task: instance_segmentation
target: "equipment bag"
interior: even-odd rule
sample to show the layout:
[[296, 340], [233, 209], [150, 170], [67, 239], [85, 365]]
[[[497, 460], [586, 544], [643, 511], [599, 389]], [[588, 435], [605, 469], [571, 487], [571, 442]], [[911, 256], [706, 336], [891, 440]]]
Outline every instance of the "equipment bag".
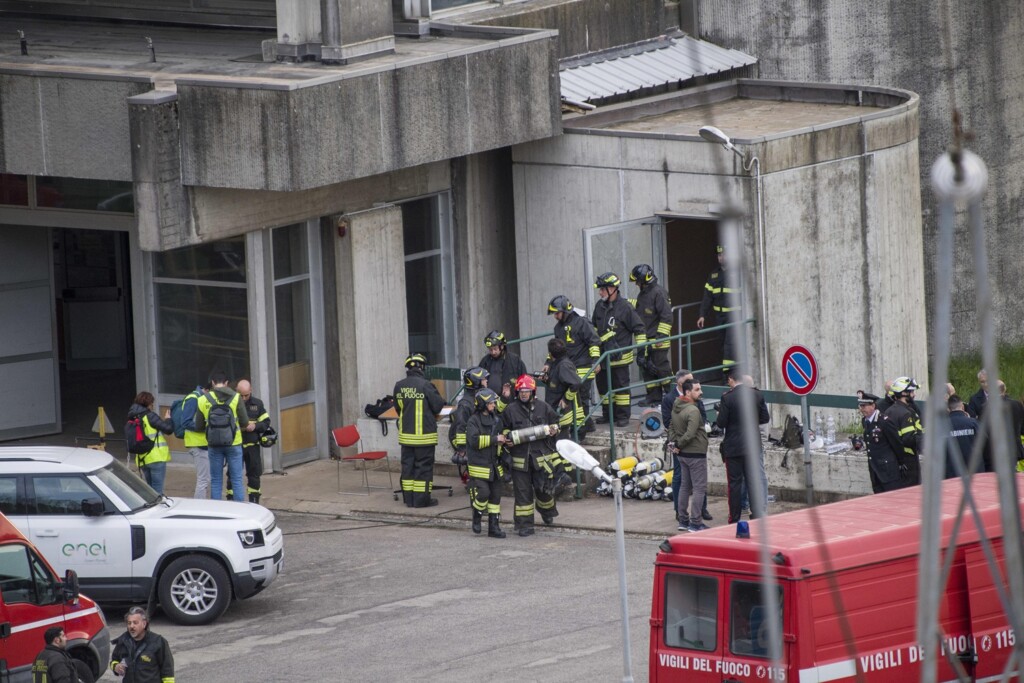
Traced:
[[388, 428], [387, 421], [380, 416], [395, 406], [395, 399], [393, 395], [386, 395], [377, 400], [372, 404], [366, 404], [364, 407], [365, 414], [369, 417], [377, 419], [380, 423], [383, 435], [386, 436], [388, 433]]
[[788, 449], [796, 449], [804, 443], [803, 434], [803, 428], [798, 419], [792, 415], [788, 415], [785, 421], [783, 432], [781, 438], [781, 444]]
[[185, 407], [185, 402], [192, 396], [188, 396], [174, 401], [171, 405], [171, 418], [174, 428], [174, 435], [180, 439], [184, 439], [185, 431], [194, 429], [194, 416], [195, 408], [193, 408], [190, 415], [186, 420]]
[[208, 392], [203, 393], [211, 404], [206, 420], [206, 434], [208, 446], [221, 447], [233, 445], [237, 431], [236, 417], [229, 402], [220, 403]]
[[128, 453], [139, 455], [144, 455], [150, 453], [155, 446], [155, 442], [145, 434], [143, 419], [143, 415], [136, 415], [129, 418], [125, 426], [125, 435]]

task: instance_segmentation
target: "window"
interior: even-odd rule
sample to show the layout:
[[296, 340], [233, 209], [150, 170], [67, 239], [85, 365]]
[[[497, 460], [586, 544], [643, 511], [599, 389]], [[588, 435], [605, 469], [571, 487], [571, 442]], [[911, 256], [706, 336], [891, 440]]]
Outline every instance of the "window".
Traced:
[[24, 206], [28, 206], [28, 176], [24, 175], [8, 174], [0, 173], [0, 205]]
[[49, 605], [58, 601], [57, 580], [35, 553], [27, 547], [19, 544], [0, 546], [0, 591], [6, 604], [19, 603], [30, 603], [38, 605]]
[[250, 373], [249, 334], [246, 281], [246, 257], [244, 236], [207, 244], [154, 254], [154, 284], [156, 315], [159, 388], [162, 393], [185, 394], [204, 382], [213, 369], [223, 369], [233, 378], [247, 377]]
[[99, 495], [82, 477], [66, 475], [67, 476], [38, 476], [31, 478], [34, 492], [34, 506], [31, 510], [31, 514], [48, 515], [82, 515], [82, 501], [86, 499], [98, 499]]
[[17, 495], [17, 478], [12, 476], [0, 477], [0, 513], [8, 515], [19, 514], [24, 514], [24, 508], [19, 503]]
[[279, 396], [286, 397], [314, 389], [312, 370], [312, 337], [310, 291], [310, 274], [306, 228], [304, 223], [273, 229], [273, 267], [279, 383]]
[[[767, 613], [762, 597], [762, 588], [760, 583], [734, 581], [731, 585], [730, 608], [730, 649], [734, 654], [768, 658], [769, 648]], [[782, 627], [782, 588], [778, 586], [779, 626], [780, 635]]]
[[[114, 459], [104, 468], [92, 473], [107, 487], [133, 512], [155, 504], [160, 500], [161, 496], [118, 460]], [[111, 512], [109, 503], [105, 503], [105, 507]]]
[[446, 365], [457, 357], [454, 336], [454, 291], [451, 261], [449, 207], [447, 193], [401, 204], [405, 258], [406, 296], [410, 352], [425, 353], [430, 365]]
[[718, 580], [712, 577], [670, 573], [665, 576], [664, 638], [666, 646], [705, 651], [714, 651], [717, 646], [718, 618]]
[[131, 182], [100, 180], [92, 180], [62, 177], [35, 177], [36, 206], [42, 208], [56, 208], [127, 213], [134, 213], [133, 186]]

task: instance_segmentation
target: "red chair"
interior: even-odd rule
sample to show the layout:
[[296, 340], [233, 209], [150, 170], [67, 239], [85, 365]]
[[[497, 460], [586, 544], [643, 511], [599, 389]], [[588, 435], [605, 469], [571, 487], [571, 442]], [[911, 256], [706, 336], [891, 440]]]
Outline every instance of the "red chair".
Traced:
[[[383, 486], [370, 486], [368, 482], [367, 466], [369, 461], [384, 460], [389, 478], [388, 490], [392, 490], [394, 486], [386, 451], [360, 451], [358, 446], [354, 455], [345, 455], [341, 450], [357, 445], [361, 445], [361, 438], [356, 424], [351, 424], [333, 429], [332, 434], [335, 442], [339, 448], [339, 456], [331, 456], [338, 461], [338, 487], [339, 493], [348, 493], [362, 495], [369, 495], [371, 488], [385, 489]], [[364, 465], [362, 469], [366, 494], [355, 492], [346, 492], [341, 490], [341, 465], [342, 461], [362, 461]]]

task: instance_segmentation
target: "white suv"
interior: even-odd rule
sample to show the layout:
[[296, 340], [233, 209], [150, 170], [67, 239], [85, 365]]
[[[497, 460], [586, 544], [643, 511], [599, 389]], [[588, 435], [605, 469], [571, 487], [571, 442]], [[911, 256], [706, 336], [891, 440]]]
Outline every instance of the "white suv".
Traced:
[[101, 451], [67, 447], [0, 447], [0, 511], [34, 543], [59, 572], [73, 568], [78, 574], [84, 591], [100, 603], [159, 603], [166, 615], [178, 624], [209, 624], [226, 610], [233, 598], [245, 599], [260, 592], [276, 578], [283, 565], [283, 537], [270, 510], [251, 503], [166, 497], [157, 493], [113, 456]]

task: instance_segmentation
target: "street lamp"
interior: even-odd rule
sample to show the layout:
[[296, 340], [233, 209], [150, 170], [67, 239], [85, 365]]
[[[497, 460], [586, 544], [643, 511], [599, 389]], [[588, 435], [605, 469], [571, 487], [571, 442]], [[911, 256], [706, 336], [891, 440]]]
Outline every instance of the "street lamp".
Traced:
[[624, 673], [622, 679], [623, 683], [632, 683], [630, 643], [626, 582], [622, 482], [618, 477], [613, 477], [604, 472], [595, 458], [582, 446], [568, 439], [563, 439], [556, 442], [556, 448], [559, 454], [581, 470], [590, 472], [603, 481], [611, 483], [616, 511], [616, 539], [619, 579], [622, 628]]
[[743, 158], [744, 154], [734, 146], [729, 136], [715, 126], [702, 126], [699, 130], [699, 135], [704, 139], [710, 142], [721, 144], [727, 149], [734, 152]]

